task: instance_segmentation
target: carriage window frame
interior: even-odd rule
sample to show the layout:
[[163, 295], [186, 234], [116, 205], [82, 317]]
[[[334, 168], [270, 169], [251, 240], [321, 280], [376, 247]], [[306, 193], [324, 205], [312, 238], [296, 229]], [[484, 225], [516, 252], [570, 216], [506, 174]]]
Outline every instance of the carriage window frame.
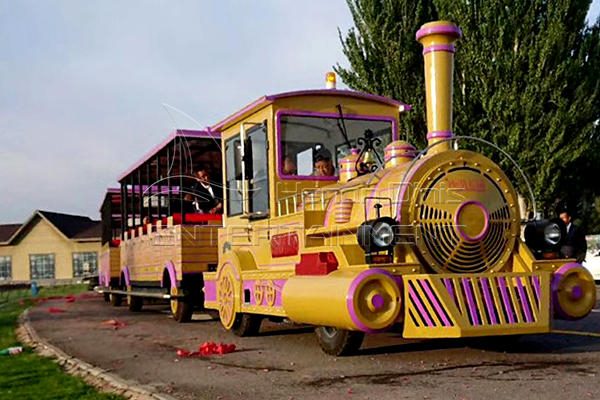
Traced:
[[[233, 181], [237, 181], [236, 177], [237, 175], [235, 159], [229, 160], [228, 157], [227, 150], [228, 144], [233, 143], [237, 140], [241, 142], [241, 135], [242, 134], [238, 133], [224, 141], [225, 165], [224, 164], [225, 176], [225, 180], [224, 184], [226, 193], [226, 202], [225, 200], [226, 211], [225, 215], [228, 217], [234, 217], [239, 216], [243, 214], [243, 204], [242, 206], [244, 200], [243, 195], [241, 196], [240, 207], [239, 212], [233, 213], [231, 211], [230, 203], [231, 201], [229, 185], [229, 168], [230, 162], [233, 162], [233, 166], [232, 166], [234, 174]], [[235, 150], [233, 150], [233, 155], [235, 158]]]
[[[292, 180], [296, 181], [300, 180], [313, 181], [326, 181], [335, 182], [339, 181], [339, 175], [333, 176], [293, 175], [284, 174], [282, 169], [283, 161], [282, 134], [281, 118], [287, 116], [311, 117], [320, 118], [333, 118], [340, 119], [339, 113], [326, 113], [284, 109], [277, 111], [275, 116], [276, 122], [276, 140], [277, 144], [276, 165], [277, 176], [279, 180]], [[348, 114], [343, 114], [344, 120], [365, 120], [387, 122], [391, 123], [391, 142], [398, 140], [398, 122], [396, 118], [390, 116], [378, 115]], [[338, 165], [334, 165], [337, 171]]]

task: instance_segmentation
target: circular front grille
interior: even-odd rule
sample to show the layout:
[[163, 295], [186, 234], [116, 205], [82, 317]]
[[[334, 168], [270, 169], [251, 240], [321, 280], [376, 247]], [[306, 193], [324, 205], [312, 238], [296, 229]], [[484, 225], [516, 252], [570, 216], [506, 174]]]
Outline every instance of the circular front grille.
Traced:
[[418, 197], [411, 211], [413, 223], [417, 229], [416, 246], [420, 254], [436, 272], [469, 273], [477, 273], [501, 268], [507, 260], [514, 245], [518, 225], [516, 218], [514, 191], [488, 167], [485, 172], [470, 166], [465, 162], [460, 168], [450, 163], [444, 168], [437, 168], [435, 172], [424, 179], [419, 191]]

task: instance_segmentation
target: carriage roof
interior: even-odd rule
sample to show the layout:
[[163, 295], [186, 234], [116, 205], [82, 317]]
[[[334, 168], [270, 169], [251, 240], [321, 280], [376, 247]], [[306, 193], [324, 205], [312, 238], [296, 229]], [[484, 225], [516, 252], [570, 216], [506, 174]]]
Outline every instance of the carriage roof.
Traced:
[[[166, 164], [166, 148], [174, 144], [177, 139], [186, 139], [190, 151], [186, 156], [192, 158], [197, 154], [203, 151], [204, 148], [212, 142], [217, 146], [220, 144], [220, 134], [204, 130], [197, 130], [175, 129], [169, 136], [143, 157], [135, 163], [119, 176], [117, 180], [121, 182], [143, 166], [149, 161], [151, 165], [156, 166], [156, 162], [155, 158], [160, 155], [162, 165], [164, 157]], [[173, 152], [170, 162], [174, 165], [179, 165], [180, 152]], [[147, 172], [142, 169], [140, 172], [144, 178]]]

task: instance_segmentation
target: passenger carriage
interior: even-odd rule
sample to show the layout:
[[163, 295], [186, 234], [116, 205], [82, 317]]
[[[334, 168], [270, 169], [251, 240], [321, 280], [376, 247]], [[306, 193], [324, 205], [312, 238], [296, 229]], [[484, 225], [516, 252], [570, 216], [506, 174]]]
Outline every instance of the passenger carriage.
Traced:
[[[123, 226], [120, 248], [120, 271], [118, 288], [109, 290], [110, 294], [126, 296], [130, 311], [142, 310], [144, 300], [169, 300], [174, 320], [181, 322], [189, 321], [195, 308], [203, 308], [203, 273], [217, 268], [217, 228], [221, 226], [221, 214], [197, 214], [190, 208], [186, 197], [194, 180], [193, 175], [195, 166], [209, 164], [220, 179], [221, 152], [219, 135], [205, 131], [189, 130], [175, 130], [168, 138], [120, 176], [122, 207], [121, 211]], [[215, 185], [222, 185], [219, 178]]]
[[566, 234], [559, 221], [535, 221], [526, 228], [527, 244], [520, 238], [520, 214], [516, 190], [499, 166], [479, 153], [452, 148], [452, 79], [455, 44], [462, 32], [448, 21], [425, 24], [416, 36], [424, 47], [429, 147], [421, 152], [399, 138], [398, 121], [411, 107], [387, 98], [343, 90], [310, 90], [262, 97], [210, 129], [221, 135], [223, 146], [223, 179], [226, 183], [224, 225], [218, 233], [218, 267], [203, 274], [205, 307], [219, 311], [222, 326], [242, 336], [257, 333], [264, 317], [313, 325], [323, 351], [337, 356], [358, 350], [365, 333], [376, 333], [398, 328], [406, 338], [462, 337], [548, 333], [553, 317], [574, 319], [586, 316], [595, 304], [595, 285], [589, 273], [573, 260], [554, 258]]
[[102, 247], [99, 258], [99, 280], [100, 292], [104, 294], [105, 300], [111, 302], [113, 306], [119, 306], [122, 301], [121, 295], [112, 295], [103, 289], [115, 288], [119, 287], [120, 272], [120, 259], [121, 223], [122, 222], [120, 188], [108, 188], [105, 195], [100, 211], [102, 223]]

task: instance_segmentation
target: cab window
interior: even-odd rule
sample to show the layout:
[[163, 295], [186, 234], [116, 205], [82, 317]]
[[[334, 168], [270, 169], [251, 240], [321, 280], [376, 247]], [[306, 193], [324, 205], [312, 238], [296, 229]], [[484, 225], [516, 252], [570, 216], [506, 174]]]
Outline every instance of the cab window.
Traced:
[[351, 153], [342, 131], [344, 124], [351, 147], [360, 149], [362, 147], [356, 140], [364, 135], [367, 130], [371, 130], [375, 137], [379, 138], [381, 142], [375, 149], [383, 161], [384, 147], [392, 141], [392, 122], [388, 119], [376, 120], [357, 117], [344, 117], [343, 124], [340, 117], [328, 116], [300, 115], [295, 114], [280, 114], [280, 128], [279, 137], [281, 145], [281, 152], [278, 164], [279, 168], [279, 175], [284, 178], [293, 179], [299, 177], [306, 179], [323, 180], [336, 180], [339, 173], [338, 169], [339, 161]]

